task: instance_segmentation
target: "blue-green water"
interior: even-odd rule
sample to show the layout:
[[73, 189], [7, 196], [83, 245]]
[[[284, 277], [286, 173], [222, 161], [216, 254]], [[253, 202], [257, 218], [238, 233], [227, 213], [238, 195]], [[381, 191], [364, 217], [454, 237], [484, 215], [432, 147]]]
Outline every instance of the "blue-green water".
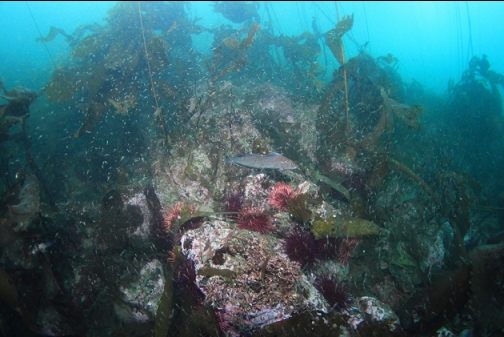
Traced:
[[[399, 59], [401, 72], [405, 79], [415, 79], [439, 93], [443, 93], [450, 78], [459, 79], [469, 60], [474, 55], [488, 54], [495, 69], [500, 70], [504, 67], [499, 34], [504, 28], [504, 24], [500, 18], [504, 5], [500, 2], [484, 2], [346, 2], [339, 5], [340, 16], [354, 13], [356, 21], [349, 38], [345, 40], [349, 57], [356, 54], [359, 46], [369, 42], [366, 50], [375, 56], [391, 53]], [[7, 86], [23, 85], [38, 88], [44, 85], [49, 73], [53, 66], [43, 45], [34, 41], [40, 34], [45, 35], [52, 25], [71, 32], [80, 25], [94, 23], [103, 23], [109, 9], [113, 6], [114, 2], [7, 2], [0, 3], [3, 15], [1, 37], [3, 47], [0, 56], [0, 70]], [[271, 2], [274, 33], [295, 36], [307, 31], [312, 32], [312, 17], [316, 18], [319, 30], [323, 33], [332, 28], [337, 20], [335, 5], [330, 2]], [[231, 22], [212, 11], [211, 2], [192, 3], [188, 13], [190, 17], [203, 18], [198, 22], [209, 29]], [[48, 46], [58, 65], [70, 50], [60, 38]], [[205, 53], [209, 52], [212, 35], [194, 35], [194, 47]], [[263, 5], [258, 11], [264, 21], [270, 21]]]

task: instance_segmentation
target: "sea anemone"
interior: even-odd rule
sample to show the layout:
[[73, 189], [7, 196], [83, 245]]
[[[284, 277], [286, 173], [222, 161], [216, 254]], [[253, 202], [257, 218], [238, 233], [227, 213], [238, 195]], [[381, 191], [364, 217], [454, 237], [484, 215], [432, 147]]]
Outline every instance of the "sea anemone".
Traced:
[[270, 217], [267, 213], [262, 211], [251, 208], [241, 210], [238, 216], [237, 220], [239, 228], [247, 230], [254, 231], [264, 234], [271, 232], [274, 228], [271, 224]]
[[299, 192], [294, 190], [291, 186], [282, 182], [275, 184], [275, 185], [267, 200], [271, 206], [279, 210], [287, 212], [289, 210], [288, 206], [287, 201], [299, 194]]
[[331, 307], [333, 309], [338, 312], [342, 310], [347, 308], [351, 302], [351, 298], [348, 289], [344, 283], [336, 281], [332, 279], [325, 277], [315, 283], [315, 287], [323, 296]]
[[187, 259], [178, 265], [176, 270], [174, 274], [174, 281], [178, 284], [178, 288], [182, 293], [193, 296], [199, 303], [202, 303], [205, 297], [204, 293], [200, 289], [196, 284], [196, 272], [194, 263], [191, 259]]
[[313, 237], [310, 233], [303, 231], [299, 229], [295, 229], [290, 235], [285, 238], [284, 247], [286, 253], [290, 260], [299, 262], [301, 265], [303, 267], [311, 265], [319, 258], [319, 250], [318, 246]]

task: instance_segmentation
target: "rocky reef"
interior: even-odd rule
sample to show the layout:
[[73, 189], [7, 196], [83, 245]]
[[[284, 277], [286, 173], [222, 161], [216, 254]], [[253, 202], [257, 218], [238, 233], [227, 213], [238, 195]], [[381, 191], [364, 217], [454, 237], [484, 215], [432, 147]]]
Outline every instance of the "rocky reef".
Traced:
[[[442, 109], [435, 99], [418, 102], [412, 83], [404, 83], [394, 67], [398, 60], [392, 55], [375, 58], [363, 51], [345, 61], [342, 38], [354, 25], [353, 15], [345, 17], [325, 35], [325, 42], [340, 66], [324, 75], [318, 60], [322, 35], [276, 36], [268, 26], [261, 27], [258, 4], [215, 2], [213, 11], [241, 27], [224, 25], [210, 28], [198, 25], [199, 18], [188, 16], [188, 2], [120, 2], [109, 12], [105, 25], [86, 25], [69, 34], [55, 27], [39, 41], [49, 42], [62, 35], [71, 49], [68, 62], [54, 70], [48, 84], [36, 95], [27, 90], [4, 91], [7, 104], [0, 106], [0, 163], [5, 172], [0, 198], [0, 301], [0, 335], [105, 336], [391, 336], [494, 335], [503, 328], [500, 301], [503, 297], [502, 197], [501, 182], [482, 187], [475, 174], [482, 168], [457, 165], [437, 151], [444, 144], [422, 113]], [[486, 58], [476, 58], [445, 107], [450, 110], [477, 103], [476, 91], [500, 104], [497, 87], [503, 76], [486, 68]], [[193, 38], [201, 33], [213, 36], [211, 53], [204, 56], [193, 50]], [[44, 116], [34, 134], [25, 122], [35, 98]], [[34, 140], [41, 131], [50, 135], [46, 143]], [[492, 118], [502, 123], [499, 110], [493, 106]], [[491, 83], [490, 90], [476, 80], [481, 76]], [[456, 124], [471, 128], [464, 118], [455, 118]], [[280, 157], [287, 166], [269, 162]], [[75, 111], [63, 117], [53, 111]], [[22, 110], [14, 104], [24, 96]], [[33, 156], [32, 147], [44, 155]], [[486, 145], [487, 136], [477, 140]]]

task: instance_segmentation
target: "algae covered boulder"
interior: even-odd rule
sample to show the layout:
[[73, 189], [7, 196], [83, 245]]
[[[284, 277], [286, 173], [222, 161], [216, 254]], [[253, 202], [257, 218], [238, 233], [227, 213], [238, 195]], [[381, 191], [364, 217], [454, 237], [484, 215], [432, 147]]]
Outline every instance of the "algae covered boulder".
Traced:
[[354, 218], [340, 219], [334, 218], [332, 219], [315, 221], [312, 226], [311, 230], [315, 237], [315, 239], [319, 239], [327, 237], [357, 237], [367, 235], [377, 235], [385, 231], [371, 221], [359, 218]]

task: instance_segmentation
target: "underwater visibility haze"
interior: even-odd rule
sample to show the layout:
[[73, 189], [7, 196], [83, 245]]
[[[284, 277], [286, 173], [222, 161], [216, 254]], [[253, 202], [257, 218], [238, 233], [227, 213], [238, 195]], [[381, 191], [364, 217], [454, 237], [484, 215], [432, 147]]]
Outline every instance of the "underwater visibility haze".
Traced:
[[0, 97], [0, 336], [504, 336], [504, 118], [502, 98], [504, 86], [503, 2], [159, 2], [1, 2]]

